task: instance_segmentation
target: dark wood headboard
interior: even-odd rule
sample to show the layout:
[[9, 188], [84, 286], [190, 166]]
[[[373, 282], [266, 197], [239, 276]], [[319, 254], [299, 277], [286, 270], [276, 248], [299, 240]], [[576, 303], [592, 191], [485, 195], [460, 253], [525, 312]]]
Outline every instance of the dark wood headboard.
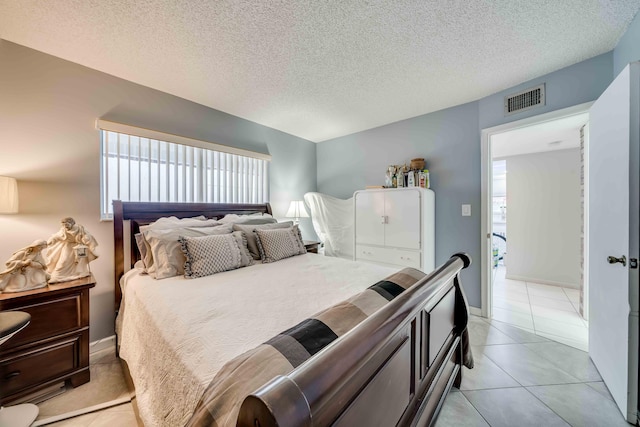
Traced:
[[[151, 202], [123, 202], [115, 199], [113, 203], [114, 213], [114, 247], [115, 281], [114, 285], [115, 297], [115, 310], [118, 311], [122, 295], [119, 281], [125, 272], [132, 267], [135, 262], [141, 258], [133, 236], [139, 232], [139, 227], [150, 223], [162, 217], [174, 216], [180, 218], [185, 218], [203, 215], [208, 218], [218, 219], [230, 214], [272, 213], [270, 203], [260, 204], [198, 203], [173, 203]], [[130, 236], [129, 241], [131, 260], [129, 267], [125, 265], [124, 220], [129, 220]]]

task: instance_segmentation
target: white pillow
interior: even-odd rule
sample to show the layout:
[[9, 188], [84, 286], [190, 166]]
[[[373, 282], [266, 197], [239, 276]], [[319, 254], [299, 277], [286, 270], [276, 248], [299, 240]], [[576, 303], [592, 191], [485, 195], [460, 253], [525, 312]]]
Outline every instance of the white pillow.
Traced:
[[217, 225], [220, 223], [215, 219], [208, 219], [204, 216], [200, 216], [189, 218], [178, 218], [174, 216], [170, 217], [163, 217], [147, 225], [140, 226], [140, 231], [142, 232], [153, 229], [168, 229], [180, 227], [205, 227]]
[[273, 218], [271, 214], [265, 213], [256, 213], [252, 214], [245, 215], [229, 214], [226, 215], [222, 218], [217, 221], [224, 224], [231, 223], [242, 223], [248, 221], [252, 219], [263, 218]]

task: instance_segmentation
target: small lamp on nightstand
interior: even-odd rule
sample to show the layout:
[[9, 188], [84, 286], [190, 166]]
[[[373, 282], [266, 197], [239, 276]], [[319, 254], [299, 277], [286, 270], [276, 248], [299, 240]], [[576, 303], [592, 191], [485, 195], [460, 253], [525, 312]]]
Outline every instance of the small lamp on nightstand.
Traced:
[[18, 213], [18, 192], [17, 181], [13, 178], [2, 176], [0, 176], [0, 214], [13, 214]]
[[299, 200], [294, 200], [296, 201], [291, 201], [289, 208], [285, 216], [289, 218], [294, 218], [294, 224], [299, 224], [299, 218], [308, 218], [309, 216], [303, 201]]

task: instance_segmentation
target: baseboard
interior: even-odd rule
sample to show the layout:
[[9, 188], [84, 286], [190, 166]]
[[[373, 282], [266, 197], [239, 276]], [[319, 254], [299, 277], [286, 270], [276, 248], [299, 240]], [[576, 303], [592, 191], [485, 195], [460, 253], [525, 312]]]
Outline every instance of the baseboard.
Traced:
[[572, 283], [568, 283], [548, 280], [515, 275], [506, 275], [505, 278], [511, 280], [515, 280], [535, 283], [542, 284], [559, 287], [569, 288], [579, 290], [580, 288], [578, 284]]
[[115, 354], [116, 337], [114, 335], [89, 343], [89, 355], [90, 363], [93, 361], [109, 354]]
[[101, 403], [96, 405], [65, 413], [35, 421], [30, 427], [39, 427], [69, 419], [79, 416], [94, 412], [99, 411], [115, 406], [117, 406], [131, 402], [131, 397], [123, 397], [110, 401]]
[[471, 306], [469, 306], [469, 313], [476, 316], [482, 316], [482, 312], [480, 308], [475, 307]]

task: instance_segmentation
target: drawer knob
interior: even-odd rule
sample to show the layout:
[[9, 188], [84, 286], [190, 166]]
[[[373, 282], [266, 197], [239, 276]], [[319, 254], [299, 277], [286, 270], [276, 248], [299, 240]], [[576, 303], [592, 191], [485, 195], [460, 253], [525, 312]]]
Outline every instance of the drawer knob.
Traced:
[[12, 372], [7, 374], [4, 378], [5, 380], [9, 380], [20, 375], [21, 373], [21, 371], [14, 371]]

